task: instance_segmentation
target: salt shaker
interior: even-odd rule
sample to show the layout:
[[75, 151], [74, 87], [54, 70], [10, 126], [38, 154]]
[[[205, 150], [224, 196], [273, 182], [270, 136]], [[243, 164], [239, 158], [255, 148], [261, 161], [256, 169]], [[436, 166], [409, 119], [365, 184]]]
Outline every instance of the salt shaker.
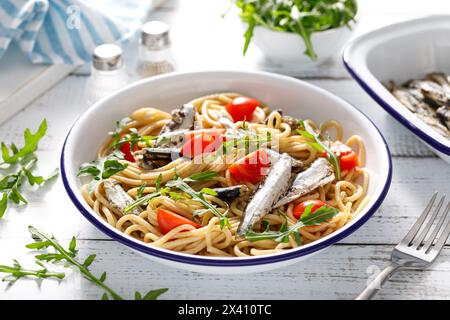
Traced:
[[85, 91], [86, 101], [90, 106], [102, 98], [126, 86], [128, 81], [124, 66], [122, 54], [123, 55], [122, 49], [118, 45], [112, 44], [102, 44], [95, 48], [92, 58], [91, 75], [86, 84]]
[[141, 28], [141, 34], [139, 46], [139, 58], [137, 66], [137, 72], [140, 77], [150, 77], [156, 75], [174, 71], [175, 67], [170, 48], [169, 29], [168, 25], [166, 23], [159, 21], [151, 21], [144, 24]]

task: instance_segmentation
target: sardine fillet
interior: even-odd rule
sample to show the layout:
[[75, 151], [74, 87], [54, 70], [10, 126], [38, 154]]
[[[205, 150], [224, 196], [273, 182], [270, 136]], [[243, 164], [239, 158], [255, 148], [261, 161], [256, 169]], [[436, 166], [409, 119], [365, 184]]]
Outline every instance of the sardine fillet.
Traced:
[[312, 164], [308, 169], [298, 174], [293, 183], [290, 189], [287, 194], [282, 196], [276, 203], [273, 208], [279, 207], [295, 200], [313, 190], [328, 183], [332, 182], [335, 178], [333, 169], [326, 159], [320, 158], [315, 161]]
[[[133, 198], [123, 189], [119, 182], [111, 179], [103, 180], [103, 184], [107, 200], [110, 202], [111, 206], [115, 208], [124, 214], [125, 214], [124, 209], [134, 202]], [[139, 209], [135, 209], [128, 212], [131, 214], [139, 215]]]
[[170, 132], [181, 129], [185, 129], [192, 130], [194, 126], [195, 114], [195, 107], [190, 104], [185, 104], [179, 109], [172, 111], [172, 119], [167, 123], [163, 126], [159, 133], [161, 135], [165, 133]]
[[262, 185], [256, 192], [247, 206], [240, 224], [237, 231], [238, 235], [242, 236], [257, 222], [264, 216], [271, 211], [275, 202], [278, 198], [288, 190], [290, 180], [292, 164], [291, 157], [284, 153], [279, 160], [274, 163]]

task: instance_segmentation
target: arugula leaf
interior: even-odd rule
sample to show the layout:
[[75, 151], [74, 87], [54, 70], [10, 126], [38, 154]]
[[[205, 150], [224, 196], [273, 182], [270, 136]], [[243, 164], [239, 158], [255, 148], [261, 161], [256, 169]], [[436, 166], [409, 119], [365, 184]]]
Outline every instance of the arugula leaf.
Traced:
[[146, 183], [144, 183], [138, 188], [137, 193], [137, 198], [143, 197], [142, 196], [146, 187]]
[[59, 173], [57, 168], [50, 176], [46, 178], [32, 174], [31, 170], [37, 162], [37, 158], [34, 154], [38, 146], [39, 142], [46, 133], [47, 129], [47, 123], [45, 118], [41, 123], [35, 134], [31, 133], [30, 129], [25, 129], [24, 134], [24, 146], [20, 149], [13, 143], [8, 147], [6, 143], [2, 142], [1, 145], [1, 151], [3, 160], [3, 164], [7, 164], [11, 165], [19, 163], [20, 168], [17, 172], [8, 174], [0, 178], [0, 191], [3, 191], [0, 201], [0, 220], [6, 212], [8, 205], [8, 200], [18, 204], [22, 203], [27, 204], [28, 202], [20, 192], [24, 178], [26, 177], [30, 185], [41, 185], [46, 181], [54, 177]]
[[[89, 269], [89, 266], [94, 262], [96, 255], [92, 254], [87, 257], [83, 263], [80, 262], [75, 258], [76, 254], [76, 240], [73, 236], [68, 250], [64, 249], [63, 247], [55, 237], [47, 235], [47, 234], [29, 225], [28, 229], [34, 239], [38, 241], [30, 244], [26, 246], [26, 248], [40, 250], [50, 248], [50, 247], [54, 249], [56, 253], [45, 253], [34, 256], [39, 261], [55, 262], [62, 261], [67, 262], [67, 265], [74, 267], [82, 274], [84, 278], [101, 288], [105, 291], [102, 297], [103, 300], [108, 300], [110, 295], [115, 300], [123, 300], [123, 297], [121, 296], [111, 288], [104, 283], [106, 279], [106, 274], [104, 271], [100, 277], [96, 277]], [[164, 288], [150, 291], [142, 298], [145, 300], [155, 300], [162, 294], [168, 290]]]
[[109, 134], [113, 139], [113, 140], [110, 146], [112, 147], [113, 146], [116, 144], [117, 144], [121, 137], [121, 134], [124, 128], [128, 123], [132, 121], [131, 118], [127, 117], [126, 117], [117, 122], [116, 120], [116, 127], [114, 131], [109, 132]]
[[168, 291], [168, 289], [166, 288], [160, 288], [162, 289], [152, 290], [150, 291], [143, 296], [142, 295], [140, 292], [136, 291], [135, 294], [135, 300], [157, 300], [158, 297], [162, 294]]
[[193, 215], [194, 217], [197, 216], [201, 216], [207, 213], [207, 212], [211, 212], [210, 211], [209, 209], [204, 209], [204, 208], [202, 209], [197, 209], [193, 211]]
[[77, 175], [80, 176], [89, 176], [87, 175], [93, 176], [95, 180], [99, 180], [101, 178], [99, 178], [101, 171], [96, 165], [92, 164], [88, 164], [88, 165], [81, 166], [79, 170]]
[[23, 203], [26, 204], [28, 203], [20, 191], [24, 178], [27, 177], [30, 184], [31, 185], [37, 184], [40, 185], [49, 179], [53, 178], [56, 175], [53, 172], [48, 178], [44, 178], [40, 176], [34, 176], [30, 171], [35, 165], [38, 158], [32, 157], [18, 172], [9, 174], [0, 180], [0, 191], [4, 191], [3, 192], [0, 202], [0, 220], [6, 212], [8, 205], [8, 201], [11, 201], [17, 204]]
[[202, 188], [200, 192], [204, 194], [213, 195], [211, 196], [216, 196], [219, 194], [216, 191], [210, 188]]
[[270, 230], [259, 233], [249, 229], [245, 236], [246, 239], [253, 242], [263, 240], [273, 240], [279, 242], [288, 242], [290, 233], [294, 233], [294, 238], [296, 238], [297, 243], [301, 242], [299, 235], [297, 237], [294, 232], [298, 232], [298, 229], [307, 226], [318, 225], [327, 221], [332, 218], [339, 213], [338, 209], [325, 205], [321, 207], [312, 213], [311, 214], [312, 204], [306, 208], [299, 221], [290, 227], [288, 229], [287, 225], [283, 224], [279, 231], [270, 231]]
[[119, 161], [117, 152], [113, 154], [109, 155], [100, 159], [93, 161], [89, 163], [82, 164], [79, 169], [77, 176], [92, 176], [94, 180], [100, 181], [100, 180], [109, 178], [114, 175], [126, 169], [129, 164], [123, 164]]
[[247, 24], [248, 22], [248, 27], [244, 34], [244, 36], [245, 40], [243, 50], [243, 55], [245, 55], [247, 51], [252, 37], [253, 37], [253, 33], [255, 25], [255, 20], [253, 19], [248, 19]]
[[168, 289], [166, 288], [162, 288], [160, 289], [152, 290], [146, 293], [142, 298], [142, 300], [157, 300], [158, 297], [168, 291]]
[[155, 187], [157, 192], [159, 192], [161, 190], [161, 186], [162, 180], [163, 179], [162, 174], [159, 174], [159, 175], [155, 183]]
[[34, 176], [30, 171], [25, 168], [24, 169], [25, 173], [27, 177], [29, 184], [32, 186], [36, 184], [39, 185], [41, 185], [46, 182], [58, 176], [59, 172], [59, 169], [57, 168], [48, 176], [47, 177], [39, 176]]
[[[209, 171], [195, 173], [187, 178], [181, 179], [175, 170], [176, 175], [174, 180], [170, 181], [166, 183], [166, 188], [162, 188], [162, 174], [159, 175], [155, 183], [156, 191], [147, 195], [139, 197], [132, 203], [124, 209], [124, 212], [127, 213], [137, 207], [148, 204], [149, 201], [154, 198], [159, 196], [168, 194], [175, 201], [186, 198], [183, 194], [175, 192], [170, 190], [172, 181], [195, 182], [202, 182], [207, 181], [219, 174], [217, 172]], [[215, 190], [209, 189], [213, 192]], [[221, 213], [217, 211], [219, 214]]]
[[[77, 254], [76, 245], [76, 240], [75, 236], [73, 236], [69, 245], [69, 250], [72, 254], [76, 255]], [[49, 245], [51, 244], [49, 243], [48, 243]]]
[[102, 177], [104, 179], [106, 179], [126, 169], [128, 165], [120, 163], [118, 160], [113, 159], [109, 159], [104, 162]]
[[313, 33], [319, 32], [344, 26], [349, 27], [349, 23], [355, 19], [357, 8], [356, 0], [265, 0], [235, 0], [236, 5], [240, 10], [239, 16], [248, 26], [244, 34], [244, 45], [243, 54], [245, 55], [254, 32], [254, 28], [258, 26], [277, 31], [296, 34], [303, 39], [306, 49], [304, 53], [314, 61], [317, 57], [311, 42], [311, 37]]
[[[272, 140], [270, 131], [269, 133], [268, 131], [265, 138], [263, 135], [256, 134], [255, 132], [248, 130], [241, 130], [236, 134], [227, 135], [227, 138], [218, 149], [224, 154], [226, 155], [230, 154], [234, 147], [240, 150], [244, 150], [245, 155], [248, 155], [252, 151], [260, 149], [267, 146], [268, 143]], [[216, 157], [221, 155], [218, 151]]]
[[158, 192], [154, 192], [141, 197], [137, 199], [132, 203], [124, 209], [124, 213], [128, 213], [129, 212], [135, 208], [140, 206], [145, 205], [152, 199], [156, 197], [161, 196], [161, 192], [159, 190]]
[[122, 145], [126, 143], [130, 143], [130, 147], [132, 151], [134, 147], [137, 143], [141, 142], [143, 142], [148, 146], [150, 146], [150, 141], [155, 140], [159, 137], [153, 136], [141, 136], [137, 131], [135, 128], [130, 128], [130, 133], [127, 134], [123, 136], [123, 137], [113, 141], [110, 145], [110, 148], [117, 150], [119, 150], [122, 146]]
[[17, 162], [19, 159], [24, 157], [36, 151], [38, 144], [42, 137], [46, 134], [47, 128], [47, 124], [46, 119], [44, 119], [35, 134], [31, 133], [30, 129], [25, 129], [24, 134], [24, 146], [19, 150], [15, 144], [10, 145], [10, 149], [3, 141], [1, 144], [2, 156], [4, 163], [12, 164]]
[[45, 268], [43, 264], [39, 262], [36, 262], [37, 265], [41, 267], [41, 269], [35, 270], [29, 269], [25, 269], [18, 261], [14, 259], [12, 266], [0, 265], [0, 273], [4, 273], [11, 274], [1, 279], [4, 281], [10, 281], [14, 282], [24, 277], [34, 277], [40, 279], [55, 278], [60, 280], [65, 277], [65, 273], [57, 272], [52, 272]]
[[206, 172], [201, 172], [195, 173], [188, 177], [184, 179], [182, 179], [186, 182], [193, 182], [195, 181], [202, 182], [210, 180], [218, 175], [218, 172], [212, 171], [204, 171]]
[[183, 199], [187, 199], [187, 198], [184, 194], [177, 192], [169, 191], [169, 197], [173, 199], [175, 201], [177, 201]]
[[8, 201], [8, 194], [4, 193], [3, 193], [0, 202], [0, 219], [2, 218], [7, 209]]
[[300, 246], [302, 245], [302, 237], [301, 237], [299, 232], [298, 229], [296, 230], [294, 230], [292, 234], [293, 234], [294, 238], [294, 239], [299, 247]]
[[340, 180], [341, 177], [340, 160], [338, 156], [320, 139], [320, 134], [315, 133], [313, 129], [308, 125], [304, 124], [306, 131], [302, 130], [297, 130], [297, 133], [302, 136], [315, 141], [316, 142], [312, 142], [308, 141], [306, 143], [315, 149], [319, 152], [326, 152], [328, 155], [327, 161], [328, 160], [332, 166], [333, 165], [337, 180]]
[[199, 202], [206, 208], [210, 210], [213, 214], [219, 218], [220, 226], [222, 228], [225, 226], [231, 228], [226, 214], [222, 214], [213, 204], [206, 200], [202, 192], [197, 192], [193, 189], [182, 179], [179, 178], [176, 180], [167, 181], [166, 186], [170, 188], [176, 188], [184, 192], [190, 196], [195, 200]]

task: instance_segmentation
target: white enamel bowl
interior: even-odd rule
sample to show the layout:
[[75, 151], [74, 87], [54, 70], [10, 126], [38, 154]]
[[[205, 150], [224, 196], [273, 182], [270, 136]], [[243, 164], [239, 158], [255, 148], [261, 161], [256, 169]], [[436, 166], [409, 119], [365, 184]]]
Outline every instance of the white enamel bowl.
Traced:
[[[319, 64], [340, 53], [342, 49], [354, 32], [357, 23], [352, 23], [351, 29], [346, 26], [313, 33], [311, 39], [312, 46], [317, 55], [317, 59], [313, 61], [311, 58], [304, 54], [306, 47], [303, 39], [298, 34], [273, 30], [260, 26], [255, 27], [251, 41], [263, 52], [265, 56], [277, 62], [295, 63], [305, 65], [312, 65]], [[245, 29], [248, 26], [243, 24]]]
[[[79, 210], [90, 222], [107, 235], [148, 258], [164, 264], [188, 270], [212, 273], [238, 273], [263, 271], [291, 264], [307, 258], [349, 235], [367, 221], [380, 205], [389, 189], [392, 171], [390, 154], [384, 139], [372, 122], [363, 114], [350, 104], [328, 92], [305, 82], [284, 76], [259, 72], [212, 71], [208, 72], [180, 73], [157, 77], [135, 83], [96, 103], [77, 120], [68, 135], [61, 156], [61, 169], [64, 185], [71, 200]], [[258, 257], [236, 258], [207, 257], [184, 254], [152, 247], [122, 233], [107, 224], [85, 203], [80, 191], [80, 183], [76, 176], [79, 165], [95, 158], [96, 152], [109, 131], [113, 129], [116, 120], [121, 119], [140, 107], [155, 107], [169, 111], [194, 98], [218, 92], [238, 92], [259, 99], [273, 108], [282, 108], [286, 114], [305, 119], [313, 119], [319, 122], [332, 118], [343, 123], [346, 137], [358, 133], [365, 141], [368, 156], [367, 167], [370, 172], [369, 204], [358, 217], [341, 229], [313, 243], [282, 253]]]
[[438, 155], [450, 164], [450, 140], [445, 138], [423, 122], [405, 107], [384, 87], [383, 83], [393, 80], [397, 83], [402, 83], [410, 79], [420, 78], [431, 72], [438, 71], [450, 74], [450, 15], [445, 16], [432, 16], [390, 25], [366, 34], [352, 41], [345, 49], [343, 57], [345, 65], [352, 76], [371, 97], [382, 107], [426, 144]]

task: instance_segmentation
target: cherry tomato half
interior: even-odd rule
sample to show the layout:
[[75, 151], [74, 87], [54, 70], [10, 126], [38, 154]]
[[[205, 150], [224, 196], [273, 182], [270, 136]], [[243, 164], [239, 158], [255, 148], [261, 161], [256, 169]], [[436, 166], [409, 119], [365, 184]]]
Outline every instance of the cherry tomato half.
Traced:
[[322, 206], [326, 206], [327, 204], [320, 200], [307, 200], [296, 205], [293, 210], [293, 214], [298, 220], [302, 216], [305, 210], [308, 206], [312, 205], [311, 211], [309, 212], [313, 213], [318, 209], [322, 207]]
[[242, 121], [247, 120], [245, 121], [250, 121], [256, 108], [256, 107], [260, 106], [260, 102], [254, 99], [247, 97], [237, 97], [230, 102], [226, 107], [227, 112], [229, 113], [232, 118], [234, 122]]
[[196, 227], [194, 228], [199, 228], [202, 226], [182, 216], [167, 210], [159, 208], [157, 212], [157, 218], [159, 227], [162, 233], [165, 234], [167, 233], [171, 230], [181, 225], [190, 225]]
[[192, 158], [198, 155], [210, 153], [216, 151], [221, 145], [224, 140], [223, 135], [222, 137], [223, 130], [206, 130], [194, 132], [190, 132], [186, 134], [185, 138], [185, 142], [181, 149], [181, 154], [185, 157]]
[[[330, 148], [332, 152], [334, 152], [339, 158], [340, 156], [340, 169], [343, 171], [352, 169], [359, 165], [359, 160], [358, 156], [350, 147], [343, 143], [338, 141], [337, 141], [332, 144]], [[324, 156], [328, 157], [328, 153], [324, 152]]]
[[353, 169], [354, 168], [359, 165], [359, 159], [357, 154], [348, 146], [340, 142], [336, 142], [332, 144], [331, 149], [336, 155], [340, 157], [340, 167], [342, 171], [349, 170]]
[[[135, 162], [135, 159], [131, 151], [131, 146], [130, 142], [126, 142], [121, 145], [120, 150], [124, 155], [124, 159], [130, 162]], [[136, 145], [134, 145], [133, 151], [136, 151], [140, 148]]]
[[230, 166], [228, 169], [233, 178], [239, 181], [247, 181], [253, 183], [259, 182], [264, 175], [266, 170], [270, 167], [269, 157], [266, 151], [262, 150], [258, 150], [254, 152], [239, 160]]

